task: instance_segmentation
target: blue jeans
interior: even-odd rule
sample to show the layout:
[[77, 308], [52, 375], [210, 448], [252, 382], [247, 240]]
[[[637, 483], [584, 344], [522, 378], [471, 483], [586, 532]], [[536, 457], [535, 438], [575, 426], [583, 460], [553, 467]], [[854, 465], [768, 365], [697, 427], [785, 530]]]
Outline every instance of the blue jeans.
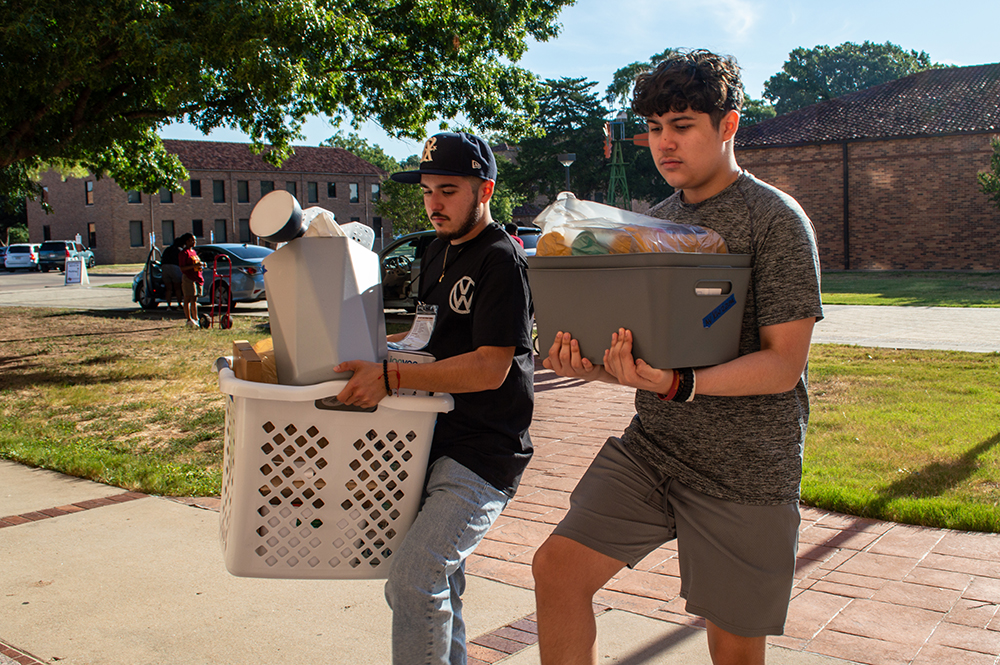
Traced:
[[386, 600], [393, 611], [392, 628], [393, 660], [394, 665], [444, 664], [466, 665], [465, 626], [461, 616], [462, 602], [461, 597], [465, 587], [464, 564], [510, 499], [469, 469], [446, 456], [437, 460], [429, 467], [422, 506], [414, 523], [395, 553], [385, 590]]

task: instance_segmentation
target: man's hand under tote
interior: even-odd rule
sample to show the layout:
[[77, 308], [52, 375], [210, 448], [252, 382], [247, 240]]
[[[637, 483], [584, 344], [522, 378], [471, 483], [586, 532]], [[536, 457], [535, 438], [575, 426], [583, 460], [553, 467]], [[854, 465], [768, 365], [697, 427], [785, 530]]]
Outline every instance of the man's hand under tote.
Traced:
[[630, 330], [620, 328], [617, 333], [613, 333], [611, 347], [604, 352], [604, 371], [615, 378], [619, 384], [644, 390], [660, 393], [668, 391], [673, 380], [673, 370], [664, 370], [653, 368], [642, 359], [634, 360], [632, 353], [632, 334]]
[[659, 391], [672, 380], [672, 373], [652, 368], [642, 360], [634, 361], [631, 354], [632, 346], [631, 332], [621, 328], [618, 333], [613, 334], [611, 347], [604, 353], [604, 365], [595, 365], [582, 355], [579, 348], [579, 342], [566, 332], [558, 332], [547, 357], [543, 361], [543, 366], [560, 376], [578, 378], [589, 381], [597, 380], [650, 390]]

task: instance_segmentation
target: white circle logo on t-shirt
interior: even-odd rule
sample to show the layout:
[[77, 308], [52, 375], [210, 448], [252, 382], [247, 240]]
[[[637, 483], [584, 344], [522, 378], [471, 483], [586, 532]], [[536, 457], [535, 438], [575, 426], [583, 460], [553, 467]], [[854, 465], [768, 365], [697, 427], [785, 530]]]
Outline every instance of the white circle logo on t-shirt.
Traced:
[[458, 314], [470, 314], [475, 284], [471, 277], [465, 276], [458, 280], [453, 287], [450, 293], [449, 300], [449, 304], [452, 310]]

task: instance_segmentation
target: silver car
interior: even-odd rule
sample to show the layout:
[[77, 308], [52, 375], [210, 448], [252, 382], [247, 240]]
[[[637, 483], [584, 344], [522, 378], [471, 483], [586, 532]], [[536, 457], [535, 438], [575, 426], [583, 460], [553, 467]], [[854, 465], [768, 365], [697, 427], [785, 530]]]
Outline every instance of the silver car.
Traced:
[[[197, 301], [205, 306], [213, 303], [223, 308], [240, 303], [258, 302], [266, 299], [262, 260], [274, 251], [269, 248], [255, 245], [232, 243], [197, 245], [195, 250], [204, 265], [203, 272], [204, 281], [203, 296]], [[159, 258], [160, 248], [155, 248], [149, 252], [145, 268], [133, 279], [133, 301], [138, 302], [142, 309], [155, 309], [160, 302], [165, 302], [166, 289], [163, 283], [161, 266]]]
[[38, 244], [25, 244], [13, 244], [8, 247], [4, 263], [5, 269], [9, 272], [19, 269], [23, 269], [31, 271], [35, 271], [39, 270], [38, 260], [39, 254]]

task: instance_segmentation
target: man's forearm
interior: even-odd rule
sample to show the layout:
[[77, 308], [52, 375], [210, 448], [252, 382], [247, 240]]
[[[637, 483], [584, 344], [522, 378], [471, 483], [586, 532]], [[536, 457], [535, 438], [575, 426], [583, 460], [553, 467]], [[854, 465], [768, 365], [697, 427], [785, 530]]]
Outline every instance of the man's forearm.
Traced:
[[398, 364], [392, 362], [388, 363], [390, 383], [393, 388], [397, 387], [435, 392], [456, 393], [466, 393], [497, 389], [502, 385], [509, 371], [514, 354], [514, 347], [481, 347], [472, 352], [429, 363], [417, 364]]

